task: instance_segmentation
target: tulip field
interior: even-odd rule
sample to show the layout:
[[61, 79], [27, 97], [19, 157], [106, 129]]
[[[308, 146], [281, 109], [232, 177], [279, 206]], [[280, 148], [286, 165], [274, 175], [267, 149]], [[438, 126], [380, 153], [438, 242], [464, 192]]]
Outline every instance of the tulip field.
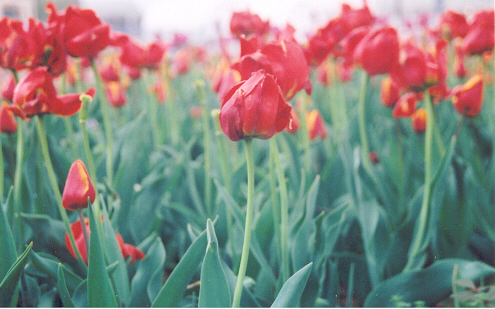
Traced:
[[214, 47], [191, 44], [186, 36], [177, 34], [169, 42], [157, 36], [150, 43], [114, 30], [91, 9], [72, 6], [62, 9], [49, 2], [46, 6], [47, 19], [22, 21], [5, 17], [0, 20], [0, 149], [0, 306], [11, 307], [440, 307], [495, 307], [495, 157], [494, 8], [468, 13], [446, 10], [438, 16], [421, 15], [399, 27], [374, 14], [365, 2], [358, 9], [345, 4], [303, 40], [295, 38], [295, 27], [276, 25], [251, 11], [232, 12], [228, 33], [220, 34]]

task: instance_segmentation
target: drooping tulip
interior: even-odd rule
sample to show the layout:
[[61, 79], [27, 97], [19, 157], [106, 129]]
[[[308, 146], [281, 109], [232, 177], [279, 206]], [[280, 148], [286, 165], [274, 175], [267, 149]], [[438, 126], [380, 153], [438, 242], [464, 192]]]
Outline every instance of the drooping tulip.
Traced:
[[254, 138], [267, 139], [280, 132], [289, 124], [291, 118], [290, 114], [291, 106], [285, 102], [284, 98], [274, 76], [266, 73], [261, 69], [251, 76], [248, 80], [242, 81], [235, 86], [225, 95], [221, 108], [219, 118], [221, 127], [224, 133], [233, 141], [238, 141], [244, 139]]

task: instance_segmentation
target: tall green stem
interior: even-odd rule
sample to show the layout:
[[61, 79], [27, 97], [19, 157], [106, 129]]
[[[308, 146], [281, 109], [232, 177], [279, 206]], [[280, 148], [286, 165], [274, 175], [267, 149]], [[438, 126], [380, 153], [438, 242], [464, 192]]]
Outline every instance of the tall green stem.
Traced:
[[[148, 100], [148, 111], [152, 128], [154, 149], [156, 149], [161, 145], [162, 141], [160, 129], [158, 125], [158, 106], [155, 94], [152, 92], [147, 95]], [[153, 84], [152, 70], [150, 68], [147, 72], [147, 86], [152, 86]], [[146, 93], [146, 89], [144, 89], [144, 93]]]
[[246, 272], [250, 248], [253, 215], [254, 209], [253, 201], [254, 197], [254, 162], [252, 146], [252, 139], [245, 139], [245, 146], [247, 162], [247, 179], [248, 183], [247, 194], [246, 220], [245, 225], [243, 249], [242, 248], [241, 260], [234, 293], [232, 307], [234, 308], [239, 307], [242, 292], [243, 284]]
[[213, 215], [211, 196], [211, 138], [210, 121], [209, 116], [207, 112], [207, 102], [203, 91], [204, 81], [198, 79], [195, 83], [196, 90], [198, 94], [199, 102], [203, 110], [202, 114], [203, 126], [203, 134], [204, 156], [204, 178], [205, 184], [204, 188], [205, 194], [204, 193], [205, 204], [207, 211], [208, 215]]
[[369, 144], [367, 136], [366, 127], [366, 121], [365, 117], [366, 113], [366, 94], [367, 88], [369, 81], [369, 77], [366, 71], [362, 70], [362, 87], [360, 92], [359, 105], [359, 129], [361, 142], [362, 160], [364, 168], [368, 171], [371, 171], [371, 167], [372, 165], [371, 161], [369, 157]]
[[425, 145], [424, 160], [424, 166], [425, 170], [424, 175], [424, 188], [422, 204], [419, 219], [419, 224], [416, 236], [413, 241], [409, 255], [408, 261], [405, 267], [404, 271], [410, 270], [415, 267], [415, 262], [417, 257], [421, 252], [425, 239], [426, 229], [428, 225], [430, 209], [431, 182], [432, 176], [432, 162], [431, 158], [432, 154], [432, 146], [434, 125], [433, 108], [430, 96], [426, 89], [425, 94], [425, 106], [427, 114], [426, 117]]
[[5, 174], [4, 168], [3, 151], [3, 147], [0, 139], [0, 202], [4, 201], [3, 200], [4, 190], [4, 172]]
[[[277, 178], [275, 169], [276, 169], [275, 157], [276, 155], [274, 148], [277, 145], [272, 145], [276, 143], [275, 138], [270, 138], [270, 160], [269, 164], [270, 182], [270, 196], [272, 203], [272, 209], [274, 225], [278, 226], [281, 220], [280, 215], [281, 215], [280, 206], [280, 201], [277, 197]], [[281, 229], [275, 227], [275, 236], [277, 255], [277, 259], [281, 264], [282, 258], [282, 242]], [[282, 283], [282, 281], [279, 282]]]
[[101, 113], [102, 114], [105, 133], [106, 143], [106, 166], [107, 180], [110, 185], [114, 184], [113, 183], [113, 135], [111, 127], [109, 114], [108, 109], [108, 102], [105, 94], [105, 90], [102, 83], [99, 73], [97, 69], [96, 62], [91, 57], [91, 63], [96, 82], [98, 97], [100, 103]]
[[280, 210], [281, 214], [280, 216], [281, 222], [280, 220], [281, 252], [281, 274], [282, 282], [286, 282], [289, 277], [289, 263], [288, 240], [288, 198], [286, 182], [285, 176], [280, 159], [280, 155], [276, 141], [273, 137], [270, 145], [273, 152], [274, 156], [273, 156], [278, 178], [278, 182], [280, 190]]
[[[40, 116], [35, 116], [35, 121], [38, 133], [39, 140], [43, 157], [44, 157], [46, 169], [48, 174], [49, 181], [52, 187], [53, 191], [59, 211], [61, 217], [65, 227], [68, 234], [73, 248], [77, 248], [75, 243], [74, 236], [70, 228], [70, 222], [68, 218], [67, 214], [62, 204], [62, 196], [59, 188], [57, 179], [50, 156], [48, 146], [47, 137], [45, 129], [44, 124]], [[85, 268], [85, 264], [82, 259], [77, 249], [75, 251], [79, 260]]]

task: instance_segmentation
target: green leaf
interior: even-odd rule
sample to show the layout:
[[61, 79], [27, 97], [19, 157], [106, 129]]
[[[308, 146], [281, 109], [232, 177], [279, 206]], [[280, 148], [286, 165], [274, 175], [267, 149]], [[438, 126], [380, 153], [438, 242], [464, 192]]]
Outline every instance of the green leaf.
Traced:
[[452, 276], [454, 265], [458, 264], [458, 271], [459, 277], [463, 279], [476, 280], [491, 274], [495, 274], [495, 268], [481, 262], [476, 262], [459, 259], [445, 259], [434, 263], [429, 267], [421, 270], [405, 272], [390, 278], [382, 282], [371, 291], [365, 301], [364, 307], [389, 307], [395, 305], [393, 299], [399, 297], [401, 301], [411, 303], [417, 301], [424, 301], [427, 306], [433, 306], [448, 297], [452, 292]]
[[146, 253], [146, 256], [143, 260], [139, 261], [135, 275], [133, 277], [131, 284], [131, 298], [130, 307], [149, 307], [153, 299], [156, 295], [158, 291], [150, 293], [155, 295], [149, 295], [148, 290], [152, 285], [160, 286], [164, 268], [166, 255], [165, 248], [160, 238], [159, 237], [155, 237], [154, 241]]
[[87, 279], [86, 279], [81, 282], [81, 283], [75, 290], [72, 296], [72, 300], [76, 308], [77, 307], [88, 307], [88, 296]]
[[0, 284], [0, 306], [6, 307], [10, 305], [12, 295], [15, 290], [19, 280], [21, 274], [27, 261], [27, 258], [31, 250], [33, 243], [31, 242], [27, 247], [23, 253], [19, 256], [15, 262], [10, 268]]
[[[0, 206], [0, 248], [2, 248], [0, 251], [0, 278], [4, 278], [8, 271], [10, 266], [16, 261], [17, 255], [13, 236], [5, 213], [4, 212], [4, 207]], [[7, 205], [12, 203], [13, 198], [12, 189], [9, 192], [6, 202]], [[7, 209], [10, 207], [12, 206], [8, 206]]]
[[280, 291], [277, 297], [271, 306], [273, 308], [291, 307], [295, 307], [299, 306], [301, 296], [304, 290], [311, 272], [312, 267], [313, 263], [309, 263], [293, 275], [285, 282]]
[[104, 253], [101, 242], [100, 234], [95, 220], [91, 205], [89, 205], [88, 210], [89, 210], [90, 232], [88, 266], [88, 277], [87, 281], [88, 297], [88, 303], [90, 307], [117, 307], [117, 302], [115, 297], [115, 293], [112, 287], [106, 268]]
[[102, 207], [104, 219], [102, 223], [102, 232], [104, 247], [107, 259], [110, 264], [117, 262], [118, 263], [117, 268], [110, 276], [114, 285], [117, 298], [122, 303], [127, 306], [130, 300], [130, 291], [129, 278], [127, 269], [127, 265], [123, 257], [122, 252], [116, 238], [116, 234], [113, 229], [110, 221], [108, 215], [106, 208]]
[[190, 246], [182, 258], [176, 266], [163, 286], [152, 304], [152, 307], [177, 307], [185, 292], [187, 287], [199, 265], [206, 249], [207, 243], [207, 235], [206, 231], [203, 231]]
[[201, 270], [201, 282], [199, 296], [199, 302], [198, 307], [229, 307], [231, 304], [231, 299], [229, 287], [226, 276], [223, 269], [219, 253], [218, 243], [212, 221], [208, 218], [207, 223], [207, 233], [208, 243]]
[[75, 307], [73, 302], [70, 296], [65, 280], [65, 278], [62, 264], [60, 263], [59, 262], [58, 270], [58, 274], [57, 287], [59, 291], [61, 300], [63, 304], [64, 307]]
[[67, 288], [73, 292], [79, 285], [84, 280], [66, 267], [53, 257], [47, 254], [42, 253], [40, 254], [32, 251], [30, 256], [33, 266], [39, 270], [49, 275], [53, 278], [58, 278], [59, 267], [63, 270]]

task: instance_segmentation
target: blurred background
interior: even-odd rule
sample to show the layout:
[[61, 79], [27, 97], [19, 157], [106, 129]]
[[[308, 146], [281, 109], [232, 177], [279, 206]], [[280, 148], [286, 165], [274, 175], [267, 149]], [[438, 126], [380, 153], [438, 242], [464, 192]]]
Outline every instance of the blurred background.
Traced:
[[[229, 36], [229, 23], [232, 12], [249, 9], [252, 13], [256, 13], [264, 20], [269, 20], [272, 26], [283, 27], [289, 22], [296, 30], [296, 37], [303, 43], [308, 34], [314, 33], [318, 27], [324, 26], [330, 19], [339, 15], [343, 1], [355, 8], [363, 7], [363, 0], [316, 0], [312, 1], [302, 0], [190, 0], [53, 0], [58, 10], [63, 10], [70, 4], [94, 9], [102, 20], [111, 24], [113, 30], [125, 32], [142, 41], [150, 41], [158, 34], [165, 40], [172, 40], [174, 33], [185, 34], [192, 44], [211, 44], [218, 41], [219, 35]], [[429, 14], [429, 26], [436, 27], [436, 19], [442, 11], [449, 9], [464, 13], [469, 18], [475, 11], [494, 7], [493, 0], [378, 0], [367, 0], [368, 5], [372, 13], [388, 21], [392, 25], [400, 29], [407, 22], [413, 25], [419, 22], [420, 15]], [[6, 16], [23, 20], [33, 16], [41, 20], [46, 20], [45, 6], [48, 0], [0, 0], [0, 17]]]

